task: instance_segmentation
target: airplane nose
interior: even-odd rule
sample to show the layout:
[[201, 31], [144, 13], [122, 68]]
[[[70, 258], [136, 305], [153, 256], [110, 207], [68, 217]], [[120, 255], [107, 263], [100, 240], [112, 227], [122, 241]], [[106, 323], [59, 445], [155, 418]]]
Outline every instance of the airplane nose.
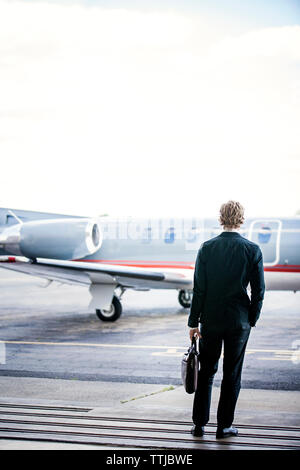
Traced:
[[5, 229], [4, 230], [0, 235], [0, 245], [5, 252], [9, 254], [21, 255], [22, 254], [20, 250], [21, 236], [20, 232], [21, 226], [21, 224], [17, 224]]
[[8, 245], [14, 244], [18, 244], [20, 241], [20, 225], [18, 224], [5, 229], [0, 235], [0, 244], [7, 246]]

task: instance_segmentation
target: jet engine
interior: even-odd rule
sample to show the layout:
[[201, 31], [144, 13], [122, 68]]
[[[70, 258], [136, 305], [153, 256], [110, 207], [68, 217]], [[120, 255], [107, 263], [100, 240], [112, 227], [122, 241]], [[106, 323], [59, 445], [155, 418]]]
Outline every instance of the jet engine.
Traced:
[[37, 258], [68, 259], [78, 259], [95, 253], [100, 247], [102, 243], [102, 233], [99, 225], [96, 220], [88, 218], [62, 218], [60, 219], [50, 219], [20, 223], [6, 228], [0, 235], [0, 246], [8, 254], [19, 255], [33, 259]]

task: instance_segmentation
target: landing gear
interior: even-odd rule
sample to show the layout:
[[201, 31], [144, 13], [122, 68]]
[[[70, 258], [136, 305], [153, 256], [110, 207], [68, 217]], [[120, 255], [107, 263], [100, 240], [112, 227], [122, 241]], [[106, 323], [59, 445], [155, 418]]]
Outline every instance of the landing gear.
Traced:
[[192, 299], [192, 291], [186, 290], [181, 290], [179, 291], [178, 300], [179, 302], [182, 307], [186, 308], [190, 308]]
[[113, 296], [112, 302], [109, 309], [96, 309], [96, 314], [100, 320], [108, 322], [113, 322], [115, 321], [121, 316], [122, 312], [122, 306], [120, 301], [118, 297], [117, 296]]

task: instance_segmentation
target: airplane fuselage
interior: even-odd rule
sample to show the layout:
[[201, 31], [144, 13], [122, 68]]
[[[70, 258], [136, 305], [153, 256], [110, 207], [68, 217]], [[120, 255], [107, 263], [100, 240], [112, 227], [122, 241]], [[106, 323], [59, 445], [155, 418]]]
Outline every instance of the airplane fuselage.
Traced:
[[[101, 217], [98, 219], [101, 232], [102, 242], [100, 248], [91, 254], [72, 260], [107, 264], [166, 270], [193, 270], [197, 252], [202, 242], [218, 235], [223, 230], [216, 218], [177, 217], [159, 218], [113, 217]], [[263, 254], [266, 288], [270, 290], [300, 290], [300, 216], [294, 217], [270, 217], [248, 218], [240, 229], [240, 234], [259, 245]], [[45, 219], [62, 219], [70, 216], [13, 210], [22, 222]], [[9, 225], [13, 226], [16, 222], [6, 209], [0, 209], [0, 235]], [[0, 243], [0, 255], [11, 254], [2, 248]], [[176, 285], [169, 284], [161, 288], [176, 288]], [[192, 284], [186, 288], [193, 288]]]
[[[142, 219], [136, 218], [118, 219], [102, 218], [103, 236], [103, 242], [101, 248], [94, 254], [83, 258], [92, 262], [119, 264], [140, 267], [173, 269], [193, 269], [198, 249], [203, 242], [218, 235], [222, 230], [216, 218], [172, 218]], [[266, 288], [274, 290], [300, 290], [300, 217], [288, 217], [274, 218], [266, 217], [264, 218], [248, 218], [239, 231], [241, 235], [258, 244], [263, 254]]]

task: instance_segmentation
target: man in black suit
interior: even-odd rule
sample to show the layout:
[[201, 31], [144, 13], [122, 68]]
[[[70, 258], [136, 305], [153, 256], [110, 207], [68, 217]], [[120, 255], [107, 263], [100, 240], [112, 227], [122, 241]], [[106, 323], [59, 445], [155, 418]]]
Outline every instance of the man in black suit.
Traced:
[[[190, 330], [190, 338], [198, 337], [201, 344], [200, 367], [197, 389], [194, 396], [193, 413], [193, 421], [194, 425], [191, 432], [195, 436], [202, 436], [204, 432], [204, 426], [209, 420], [209, 416], [213, 379], [218, 367], [218, 362], [221, 354], [222, 344], [224, 344], [223, 376], [217, 414], [217, 438], [237, 435], [237, 429], [232, 426], [235, 408], [241, 385], [241, 373], [246, 346], [251, 328], [255, 326], [260, 314], [265, 290], [262, 252], [259, 246], [240, 235], [238, 229], [244, 220], [244, 208], [239, 202], [229, 201], [221, 206], [219, 222], [224, 228], [221, 234], [203, 243], [198, 252], [195, 265], [193, 295], [188, 323]], [[247, 287], [250, 282], [251, 298], [247, 295]]]

